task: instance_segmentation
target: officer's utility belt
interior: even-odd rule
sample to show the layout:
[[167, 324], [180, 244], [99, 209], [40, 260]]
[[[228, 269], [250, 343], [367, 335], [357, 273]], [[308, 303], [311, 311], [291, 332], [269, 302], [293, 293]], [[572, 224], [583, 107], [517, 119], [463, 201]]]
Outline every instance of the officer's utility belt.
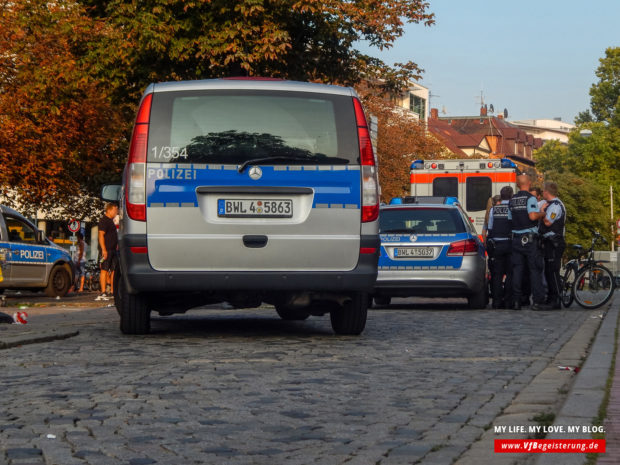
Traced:
[[524, 246], [529, 243], [537, 241], [539, 237], [538, 233], [530, 232], [526, 232], [528, 233], [513, 233], [511, 238], [520, 240], [521, 244]]

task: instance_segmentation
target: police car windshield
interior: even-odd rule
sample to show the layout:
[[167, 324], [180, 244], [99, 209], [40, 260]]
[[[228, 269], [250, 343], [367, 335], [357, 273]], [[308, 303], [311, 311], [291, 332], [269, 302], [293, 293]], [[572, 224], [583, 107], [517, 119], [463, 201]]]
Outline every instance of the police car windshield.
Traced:
[[456, 208], [434, 208], [422, 207], [420, 208], [408, 208], [386, 209], [381, 211], [379, 219], [379, 225], [380, 233], [387, 234], [391, 233], [395, 234], [399, 233], [404, 234], [453, 234], [467, 232], [463, 219]]
[[293, 161], [297, 164], [318, 164], [325, 165], [357, 163], [359, 158], [356, 134], [351, 128], [355, 123], [351, 97], [339, 95], [274, 91], [223, 90], [154, 93], [149, 138], [148, 161], [162, 163], [207, 163], [240, 164], [256, 159], [279, 162]]

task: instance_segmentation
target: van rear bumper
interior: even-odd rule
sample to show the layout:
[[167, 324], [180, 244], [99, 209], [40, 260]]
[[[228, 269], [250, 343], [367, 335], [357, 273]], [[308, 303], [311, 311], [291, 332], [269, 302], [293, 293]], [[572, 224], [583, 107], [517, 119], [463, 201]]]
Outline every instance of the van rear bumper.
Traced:
[[377, 265], [380, 248], [380, 239], [378, 235], [361, 235], [360, 248], [375, 248], [375, 254], [360, 254], [358, 264], [353, 270], [340, 272], [289, 272], [283, 271], [227, 272], [174, 272], [158, 271], [152, 268], [149, 262], [147, 253], [133, 253], [132, 248], [147, 248], [146, 235], [127, 235], [119, 238], [121, 268], [130, 293], [152, 292], [233, 291], [277, 291], [281, 290], [296, 291], [371, 291], [377, 279]]

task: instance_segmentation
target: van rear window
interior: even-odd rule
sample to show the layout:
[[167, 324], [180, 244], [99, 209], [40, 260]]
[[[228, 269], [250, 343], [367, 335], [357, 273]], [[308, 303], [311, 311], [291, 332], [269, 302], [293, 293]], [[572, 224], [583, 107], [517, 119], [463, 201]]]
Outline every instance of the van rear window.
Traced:
[[241, 91], [210, 91], [155, 92], [153, 99], [149, 136], [148, 161], [162, 163], [209, 163], [238, 164], [251, 159], [277, 157], [280, 164], [359, 164], [359, 153], [352, 97], [337, 95], [293, 92]]

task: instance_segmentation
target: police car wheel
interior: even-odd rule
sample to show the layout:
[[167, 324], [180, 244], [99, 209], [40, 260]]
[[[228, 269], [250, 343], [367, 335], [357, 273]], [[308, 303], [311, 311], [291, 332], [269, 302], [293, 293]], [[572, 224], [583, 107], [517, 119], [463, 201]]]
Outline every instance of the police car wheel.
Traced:
[[71, 281], [69, 272], [62, 266], [57, 266], [52, 269], [49, 277], [48, 284], [45, 290], [46, 295], [51, 297], [55, 297], [59, 296], [62, 297], [66, 295], [71, 285]]
[[118, 298], [116, 304], [117, 310], [120, 316], [120, 329], [123, 334], [148, 334], [150, 331], [150, 311], [147, 306], [147, 301], [144, 295], [138, 294], [130, 294], [128, 293], [123, 279], [119, 278], [117, 282], [118, 283], [117, 294]]
[[367, 318], [368, 300], [368, 295], [362, 291], [352, 294], [351, 299], [347, 301], [341, 306], [330, 311], [330, 318], [333, 331], [337, 334], [342, 335], [359, 335], [364, 330]]
[[307, 319], [310, 314], [302, 309], [296, 309], [283, 305], [276, 305], [275, 307], [277, 313], [281, 319], [289, 321], [301, 321]]
[[487, 307], [488, 301], [488, 291], [485, 285], [482, 289], [474, 293], [467, 297], [468, 301], [468, 305], [470, 309], [483, 309]]

